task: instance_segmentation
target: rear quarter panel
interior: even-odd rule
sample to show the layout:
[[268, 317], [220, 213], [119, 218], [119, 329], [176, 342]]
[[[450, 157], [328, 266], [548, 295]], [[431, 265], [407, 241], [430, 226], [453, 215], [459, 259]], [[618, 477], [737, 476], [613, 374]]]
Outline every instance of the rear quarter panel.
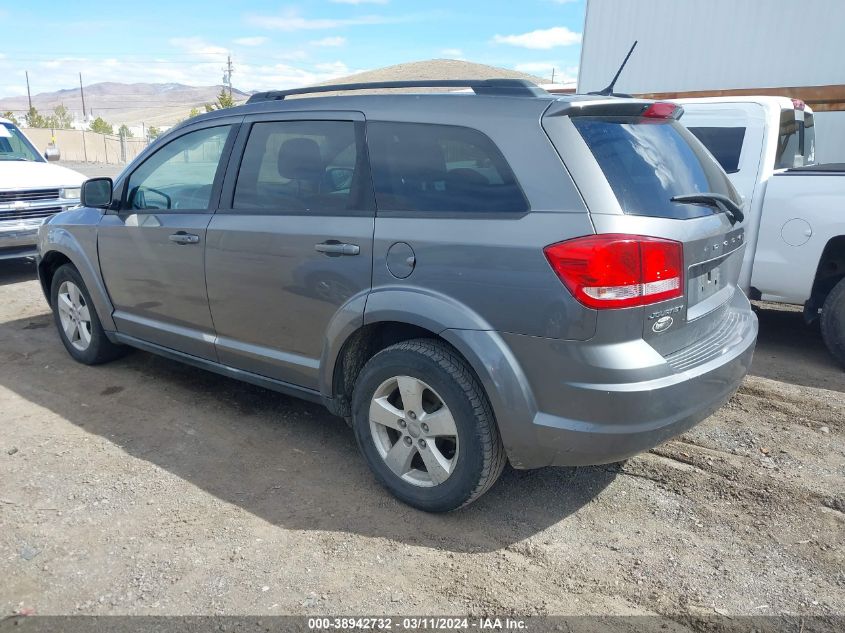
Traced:
[[751, 285], [760, 292], [765, 300], [801, 305], [809, 298], [822, 252], [830, 239], [845, 234], [845, 173], [812, 173], [787, 171], [775, 174], [768, 182], [765, 195]]

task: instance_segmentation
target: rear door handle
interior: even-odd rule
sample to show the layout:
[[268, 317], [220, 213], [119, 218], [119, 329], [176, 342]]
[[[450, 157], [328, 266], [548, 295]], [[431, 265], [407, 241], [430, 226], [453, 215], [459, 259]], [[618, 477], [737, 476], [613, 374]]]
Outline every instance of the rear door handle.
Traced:
[[170, 235], [169, 240], [177, 244], [183, 245], [188, 244], [195, 244], [199, 243], [200, 239], [198, 235], [188, 233], [183, 231], [178, 232]]
[[360, 254], [360, 248], [357, 244], [342, 243], [332, 240], [326, 242], [315, 244], [315, 250], [317, 251], [332, 256], [339, 256], [343, 255], [352, 256]]

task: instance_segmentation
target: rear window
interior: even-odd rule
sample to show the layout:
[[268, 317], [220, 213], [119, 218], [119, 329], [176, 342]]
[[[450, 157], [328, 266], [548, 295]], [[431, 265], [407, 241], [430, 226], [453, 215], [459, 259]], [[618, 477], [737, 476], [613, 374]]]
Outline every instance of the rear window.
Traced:
[[780, 122], [774, 169], [780, 169], [798, 167], [809, 165], [815, 163], [815, 138], [814, 121], [812, 113], [789, 109], [781, 111]]
[[573, 117], [572, 121], [593, 154], [607, 179], [622, 209], [626, 214], [681, 219], [705, 216], [716, 212], [711, 208], [697, 205], [674, 203], [670, 198], [680, 195], [700, 193], [716, 193], [728, 196], [740, 204], [739, 197], [724, 172], [693, 135], [676, 121], [623, 118]]
[[464, 127], [413, 123], [369, 122], [367, 126], [367, 140], [378, 208], [382, 210], [471, 213], [476, 212], [526, 212], [528, 205], [509, 166], [499, 150], [488, 137], [479, 131]]
[[737, 173], [739, 169], [739, 161], [746, 131], [745, 127], [688, 127], [689, 131], [698, 138], [713, 155], [727, 173]]

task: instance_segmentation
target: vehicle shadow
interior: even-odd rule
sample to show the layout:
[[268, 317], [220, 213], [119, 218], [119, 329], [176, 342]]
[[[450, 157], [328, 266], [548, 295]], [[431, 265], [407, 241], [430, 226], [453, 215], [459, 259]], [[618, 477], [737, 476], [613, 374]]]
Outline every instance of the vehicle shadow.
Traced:
[[507, 469], [496, 486], [468, 508], [444, 515], [424, 514], [397, 501], [376, 483], [358, 452], [353, 433], [343, 420], [331, 415], [322, 407], [138, 351], [108, 365], [87, 368], [72, 361], [62, 348], [48, 314], [0, 324], [0, 384], [79, 427], [107, 439], [135, 457], [159, 466], [222, 500], [238, 506], [274, 524], [290, 529], [346, 532], [457, 552], [494, 551], [526, 539], [569, 517], [605, 489], [615, 477], [616, 467], [550, 468], [533, 471]]
[[37, 270], [34, 258], [23, 258], [19, 259], [0, 260], [0, 286], [3, 286], [31, 280], [37, 278]]
[[760, 324], [757, 346], [750, 373], [757, 376], [804, 386], [845, 392], [845, 373], [828, 351], [823, 341], [817, 324], [806, 325], [801, 310], [785, 306], [755, 303], [754, 308]]

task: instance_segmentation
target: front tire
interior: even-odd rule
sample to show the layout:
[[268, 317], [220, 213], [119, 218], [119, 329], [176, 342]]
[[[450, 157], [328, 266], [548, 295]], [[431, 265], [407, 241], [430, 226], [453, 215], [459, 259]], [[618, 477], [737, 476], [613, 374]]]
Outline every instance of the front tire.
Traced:
[[353, 426], [360, 449], [377, 479], [400, 500], [419, 509], [432, 512], [447, 512], [469, 504], [487, 491], [500, 476], [506, 461], [505, 452], [487, 398], [471, 370], [452, 348], [439, 341], [428, 339], [417, 339], [396, 344], [376, 354], [363, 368], [356, 382], [353, 398]]
[[89, 293], [78, 271], [71, 264], [65, 264], [56, 270], [51, 283], [51, 305], [53, 309], [54, 319], [62, 342], [70, 355], [77, 361], [84, 364], [93, 365], [103, 363], [114, 359], [124, 354], [125, 348], [108, 340], [102, 327]]
[[820, 319], [820, 326], [823, 339], [830, 352], [839, 363], [845, 367], [845, 277], [837, 283], [824, 302]]

